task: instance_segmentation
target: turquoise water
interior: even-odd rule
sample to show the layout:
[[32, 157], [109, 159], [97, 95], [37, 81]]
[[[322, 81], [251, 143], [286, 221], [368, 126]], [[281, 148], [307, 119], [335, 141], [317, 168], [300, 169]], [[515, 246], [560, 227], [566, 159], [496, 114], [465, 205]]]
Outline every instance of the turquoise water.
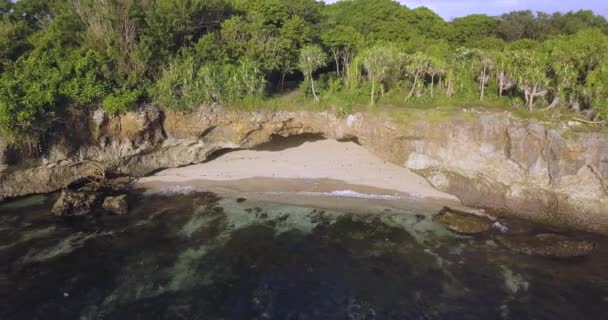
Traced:
[[212, 194], [150, 196], [130, 195], [133, 209], [128, 217], [100, 215], [78, 220], [57, 220], [48, 213], [55, 196], [36, 196], [0, 205], [0, 319], [553, 319], [606, 319], [608, 308], [608, 257], [605, 240], [599, 238], [599, 248], [592, 256], [573, 260], [557, 260], [517, 255], [498, 245], [491, 235], [468, 237], [453, 234], [427, 217], [429, 212], [377, 206], [338, 211], [232, 198], [221, 198]]

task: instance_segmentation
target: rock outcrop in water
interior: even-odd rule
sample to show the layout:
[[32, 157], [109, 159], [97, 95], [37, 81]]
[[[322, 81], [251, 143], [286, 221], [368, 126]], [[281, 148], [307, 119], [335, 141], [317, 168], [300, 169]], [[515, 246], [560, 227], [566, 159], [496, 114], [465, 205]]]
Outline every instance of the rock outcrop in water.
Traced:
[[9, 154], [16, 151], [5, 146], [0, 153], [4, 161], [9, 162], [0, 173], [0, 197], [9, 197], [54, 191], [80, 178], [92, 175], [101, 167], [117, 173], [135, 176], [142, 176], [159, 169], [202, 162], [219, 149], [250, 148], [269, 141], [276, 135], [320, 134], [329, 139], [353, 139], [383, 159], [411, 169], [424, 176], [437, 189], [456, 195], [465, 205], [494, 209], [515, 214], [520, 217], [557, 224], [575, 226], [580, 229], [608, 234], [608, 134], [596, 132], [569, 134], [566, 128], [554, 128], [550, 124], [516, 119], [507, 114], [487, 112], [441, 120], [422, 120], [399, 123], [378, 115], [358, 113], [342, 119], [329, 112], [234, 112], [212, 107], [187, 115], [161, 111], [153, 107], [145, 107], [136, 112], [114, 117], [98, 111], [78, 115], [54, 136], [48, 139], [41, 155]]
[[455, 210], [445, 207], [435, 217], [436, 220], [444, 224], [451, 231], [459, 234], [470, 235], [480, 234], [489, 231], [495, 223], [488, 217]]
[[128, 213], [128, 203], [125, 195], [118, 196], [109, 196], [105, 198], [102, 204], [102, 208], [110, 212], [114, 213], [118, 215], [123, 215]]
[[92, 191], [79, 191], [63, 190], [60, 196], [52, 208], [52, 212], [55, 216], [62, 217], [66, 217], [83, 216], [91, 212], [98, 201], [98, 195]]

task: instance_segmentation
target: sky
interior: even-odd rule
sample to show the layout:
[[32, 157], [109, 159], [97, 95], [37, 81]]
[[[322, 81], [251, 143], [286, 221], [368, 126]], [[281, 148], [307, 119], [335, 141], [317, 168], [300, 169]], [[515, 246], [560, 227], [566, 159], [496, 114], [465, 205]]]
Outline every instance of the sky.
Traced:
[[[470, 14], [479, 13], [484, 13], [490, 15], [497, 15], [508, 12], [518, 10], [527, 10], [549, 12], [553, 12], [557, 11], [566, 12], [572, 10], [589, 9], [608, 18], [608, 0], [399, 0], [398, 2], [406, 5], [411, 8], [422, 6], [426, 6], [447, 20]], [[325, 0], [326, 3], [332, 3], [338, 0]]]

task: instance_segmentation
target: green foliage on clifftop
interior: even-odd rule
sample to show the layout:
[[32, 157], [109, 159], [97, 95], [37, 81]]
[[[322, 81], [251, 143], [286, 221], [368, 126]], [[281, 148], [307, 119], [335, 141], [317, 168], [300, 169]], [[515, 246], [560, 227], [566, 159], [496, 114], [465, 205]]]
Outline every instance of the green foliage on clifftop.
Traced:
[[342, 116], [367, 104], [377, 108], [449, 105], [492, 105], [549, 116], [566, 112], [591, 122], [605, 123], [608, 117], [608, 21], [590, 11], [549, 14], [524, 11], [507, 13], [499, 17], [472, 15], [447, 22], [427, 8], [410, 9], [391, 0], [354, 0], [328, 5], [312, 0], [23, 0], [16, 2], [0, 0], [0, 130], [3, 135], [41, 137], [72, 110], [101, 107], [113, 114], [131, 110], [142, 104], [154, 103], [162, 107], [185, 111], [212, 104], [248, 109], [272, 107], [321, 109], [332, 106]]

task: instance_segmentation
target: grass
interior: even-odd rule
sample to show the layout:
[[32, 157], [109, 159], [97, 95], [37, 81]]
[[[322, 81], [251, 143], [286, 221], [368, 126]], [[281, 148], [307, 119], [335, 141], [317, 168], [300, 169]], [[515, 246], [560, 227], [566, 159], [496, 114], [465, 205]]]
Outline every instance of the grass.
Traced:
[[[317, 103], [301, 89], [295, 89], [282, 94], [277, 94], [267, 98], [252, 98], [225, 106], [228, 110], [249, 111], [297, 111], [320, 112], [331, 110], [336, 110], [337, 115], [344, 116], [344, 110], [352, 110], [352, 112], [360, 112], [385, 116], [400, 124], [405, 124], [417, 121], [430, 121], [435, 122], [448, 121], [456, 119], [462, 121], [473, 121], [479, 116], [472, 112], [463, 112], [464, 109], [479, 111], [499, 112], [506, 112], [518, 119], [539, 121], [550, 127], [557, 128], [569, 121], [576, 121], [578, 115], [566, 109], [560, 109], [544, 110], [540, 108], [530, 111], [523, 107], [523, 101], [515, 100], [505, 97], [487, 97], [483, 102], [476, 98], [467, 98], [438, 96], [434, 99], [424, 98], [413, 99], [405, 104], [403, 92], [389, 93], [378, 98], [375, 105], [370, 105], [369, 97], [366, 93], [324, 92], [320, 93], [320, 99]], [[608, 132], [608, 128], [585, 124], [570, 128], [568, 135], [572, 136], [577, 132], [587, 132], [604, 131]]]

